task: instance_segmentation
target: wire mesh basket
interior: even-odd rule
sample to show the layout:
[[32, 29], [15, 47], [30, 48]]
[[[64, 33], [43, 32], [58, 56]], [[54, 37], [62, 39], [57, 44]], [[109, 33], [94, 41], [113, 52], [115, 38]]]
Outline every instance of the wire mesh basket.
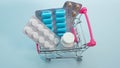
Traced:
[[[36, 47], [38, 54], [42, 55], [48, 62], [52, 60], [50, 59], [61, 59], [74, 58], [78, 61], [82, 61], [82, 53], [88, 49], [90, 47], [92, 47], [96, 45], [96, 43], [94, 39], [92, 34], [92, 30], [90, 24], [90, 22], [87, 15], [87, 9], [86, 7], [82, 7], [82, 4], [77, 3], [69, 1], [68, 1], [64, 4], [63, 8], [47, 9], [48, 10], [54, 13], [50, 14], [53, 16], [53, 23], [54, 31], [52, 31], [56, 34], [57, 34], [56, 32], [56, 28], [55, 24], [56, 24], [55, 22], [57, 15], [55, 17], [55, 15], [57, 12], [57, 10], [61, 11], [61, 9], [65, 11], [65, 13], [63, 12], [58, 12], [58, 14], [59, 14], [63, 13], [64, 14], [60, 16], [66, 15], [63, 17], [66, 17], [66, 32], [70, 32], [74, 34], [75, 39], [72, 47], [64, 47], [61, 42], [58, 43], [54, 49], [49, 49], [42, 47], [37, 41], [36, 43]], [[88, 42], [87, 43], [85, 36], [83, 35], [85, 35], [83, 31], [81, 17], [83, 15], [84, 15], [86, 19], [87, 24], [90, 37], [90, 41]], [[35, 13], [35, 14], [39, 21], [40, 20], [44, 25], [44, 22], [41, 16], [40, 16], [43, 11], [45, 12], [47, 10], [37, 10]], [[59, 36], [59, 39], [63, 38], [61, 37], [63, 36]], [[48, 21], [48, 19], [46, 20]], [[48, 23], [50, 22], [46, 22]], [[49, 30], [49, 27], [48, 28]]]

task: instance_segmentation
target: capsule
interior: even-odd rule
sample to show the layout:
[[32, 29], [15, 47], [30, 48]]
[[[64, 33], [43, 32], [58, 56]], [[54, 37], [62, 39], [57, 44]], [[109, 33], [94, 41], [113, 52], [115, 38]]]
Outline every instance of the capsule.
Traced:
[[65, 9], [57, 9], [55, 12], [56, 17], [64, 17], [66, 13]]
[[74, 10], [72, 13], [72, 17], [75, 17], [77, 14]]
[[80, 7], [80, 5], [78, 4], [76, 4], [75, 9], [77, 11], [79, 11]]
[[51, 18], [45, 19], [44, 19], [41, 21], [45, 24], [51, 24], [52, 22], [52, 16]]
[[57, 30], [57, 33], [62, 33], [66, 32], [66, 27], [62, 28], [58, 28]]
[[66, 18], [67, 17], [58, 17], [60, 18], [56, 18], [56, 23], [58, 23], [65, 22]]
[[70, 2], [68, 2], [67, 5], [68, 7], [72, 7], [72, 3]]
[[44, 10], [46, 11], [42, 11], [41, 15], [42, 19], [46, 19], [51, 17], [52, 16], [52, 12], [49, 10]]
[[59, 28], [66, 27], [66, 23], [64, 22], [62, 23], [56, 23], [56, 27]]
[[53, 28], [53, 24], [46, 24], [47, 27], [51, 29]]
[[57, 33], [58, 36], [61, 37], [65, 34], [63, 33]]

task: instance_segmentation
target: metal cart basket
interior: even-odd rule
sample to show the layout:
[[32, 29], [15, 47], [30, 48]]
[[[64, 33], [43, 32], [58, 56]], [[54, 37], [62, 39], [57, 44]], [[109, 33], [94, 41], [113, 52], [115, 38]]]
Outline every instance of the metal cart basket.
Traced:
[[[56, 48], [52, 50], [46, 49], [42, 47], [37, 43], [36, 42], [36, 47], [38, 54], [41, 54], [39, 55], [44, 56], [45, 60], [49, 62], [52, 60], [50, 59], [61, 59], [74, 58], [78, 61], [82, 61], [82, 53], [88, 49], [90, 47], [92, 47], [96, 45], [96, 43], [93, 37], [92, 30], [90, 24], [90, 22], [88, 18], [87, 12], [87, 8], [85, 7], [81, 7], [81, 4], [76, 3], [68, 1], [67, 1], [64, 6], [63, 8], [69, 11], [66, 12], [68, 13], [67, 17], [68, 17], [67, 23], [68, 21], [71, 22], [75, 22], [71, 25], [70, 26], [74, 27], [74, 28], [73, 32], [77, 40], [77, 42], [74, 42], [74, 46], [69, 48], [66, 48], [61, 45], [61, 43], [57, 44]], [[84, 15], [86, 19], [87, 24], [90, 37], [90, 41], [88, 42], [86, 41], [83, 30], [82, 25], [81, 16]], [[78, 4], [76, 8], [79, 8], [79, 11], [75, 14], [77, 14], [75, 17], [71, 18], [71, 16], [69, 16], [70, 13], [71, 15], [71, 11], [73, 10], [67, 8], [70, 7], [71, 7], [71, 3], [76, 4]], [[39, 16], [39, 12], [38, 14], [39, 11], [36, 11], [36, 17], [40, 20], [41, 20]], [[69, 3], [69, 6], [66, 7], [67, 3]], [[74, 9], [75, 6], [74, 5], [72, 9]], [[53, 12], [53, 9], [52, 10]]]

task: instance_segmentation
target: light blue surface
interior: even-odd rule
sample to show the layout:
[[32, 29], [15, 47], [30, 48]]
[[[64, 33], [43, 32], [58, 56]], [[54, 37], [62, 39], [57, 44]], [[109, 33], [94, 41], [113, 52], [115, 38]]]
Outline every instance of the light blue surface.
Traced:
[[[85, 4], [83, 5], [88, 7], [88, 12], [92, 26], [95, 38], [97, 42], [97, 46], [89, 49], [83, 54], [83, 62], [80, 64], [78, 63], [74, 60], [52, 60], [54, 61], [50, 63], [46, 63], [41, 60], [36, 51], [34, 42], [22, 33], [22, 30], [24, 26], [32, 15], [33, 15], [35, 10], [42, 9], [57, 8], [62, 7], [63, 3], [67, 0], [49, 0], [51, 1], [45, 0], [10, 0], [4, 1], [6, 0], [0, 0], [0, 45], [0, 68], [120, 68], [120, 6], [120, 1], [118, 0], [84, 0], [86, 1], [80, 0], [70, 0], [81, 3]], [[83, 19], [84, 21], [84, 16]]]

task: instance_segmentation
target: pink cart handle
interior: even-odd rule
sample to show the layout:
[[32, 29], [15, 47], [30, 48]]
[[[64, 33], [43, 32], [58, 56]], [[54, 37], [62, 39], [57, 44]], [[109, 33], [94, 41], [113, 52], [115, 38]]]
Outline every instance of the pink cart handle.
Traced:
[[40, 53], [40, 51], [39, 46], [36, 42], [36, 48], [39, 55]]
[[83, 7], [80, 11], [79, 13], [84, 14], [86, 19], [89, 31], [90, 37], [90, 42], [87, 43], [87, 46], [95, 46], [96, 45], [96, 41], [94, 40], [91, 27], [89, 19], [87, 13], [87, 8], [85, 7]]

